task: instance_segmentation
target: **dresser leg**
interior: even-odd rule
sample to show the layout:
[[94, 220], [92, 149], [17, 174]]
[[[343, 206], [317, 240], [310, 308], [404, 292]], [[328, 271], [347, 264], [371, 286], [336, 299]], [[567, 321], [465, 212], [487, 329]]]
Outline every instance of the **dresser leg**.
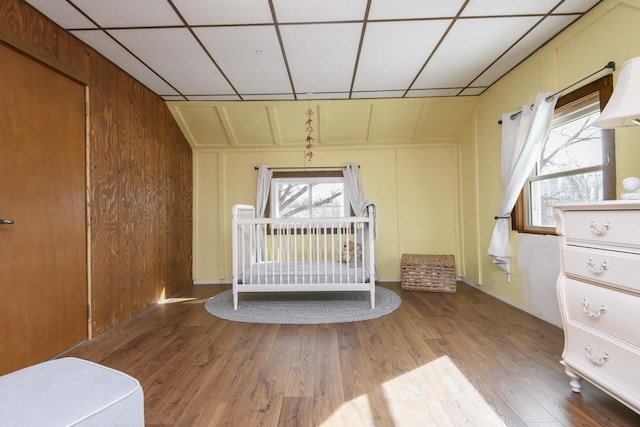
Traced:
[[579, 376], [570, 369], [562, 359], [559, 363], [564, 366], [566, 375], [570, 377], [570, 385], [573, 392], [580, 393], [581, 389], [581, 387], [582, 377]]
[[570, 385], [573, 392], [580, 393], [581, 389], [581, 387], [582, 377], [581, 377], [577, 375], [572, 371], [569, 368], [565, 368], [565, 372], [570, 378]]

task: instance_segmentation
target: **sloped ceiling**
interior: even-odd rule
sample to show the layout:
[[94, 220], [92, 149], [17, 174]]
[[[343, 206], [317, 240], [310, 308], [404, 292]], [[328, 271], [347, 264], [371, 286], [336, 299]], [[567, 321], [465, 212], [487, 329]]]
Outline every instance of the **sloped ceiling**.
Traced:
[[306, 111], [309, 107], [313, 112], [314, 128], [313, 135], [316, 146], [337, 144], [344, 145], [432, 142], [456, 142], [461, 124], [465, 123], [476, 102], [476, 97], [437, 98], [334, 101], [286, 101], [238, 103], [230, 102], [168, 102], [169, 107], [187, 139], [195, 149], [252, 148], [282, 146], [304, 146]]

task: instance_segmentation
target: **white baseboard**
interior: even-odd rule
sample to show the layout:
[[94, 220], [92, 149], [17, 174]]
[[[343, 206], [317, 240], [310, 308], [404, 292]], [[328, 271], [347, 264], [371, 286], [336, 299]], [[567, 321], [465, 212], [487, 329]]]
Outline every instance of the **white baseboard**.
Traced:
[[193, 280], [193, 285], [229, 285], [233, 282], [230, 280]]

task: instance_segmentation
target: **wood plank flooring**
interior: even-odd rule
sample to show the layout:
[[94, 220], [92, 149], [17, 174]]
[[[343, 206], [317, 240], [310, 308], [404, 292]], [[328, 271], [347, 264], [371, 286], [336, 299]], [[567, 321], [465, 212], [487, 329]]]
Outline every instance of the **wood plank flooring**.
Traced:
[[455, 295], [401, 290], [399, 284], [383, 284], [403, 297], [400, 308], [387, 316], [370, 321], [322, 325], [275, 325], [234, 323], [210, 316], [203, 307], [207, 298], [230, 287], [222, 285], [195, 286], [165, 304], [158, 305], [93, 340], [79, 345], [64, 355], [91, 360], [128, 373], [141, 381], [145, 396], [145, 417], [148, 426], [378, 426], [639, 426], [640, 416], [587, 382], [581, 394], [572, 393], [560, 363], [564, 335], [560, 329], [512, 307], [461, 282]]

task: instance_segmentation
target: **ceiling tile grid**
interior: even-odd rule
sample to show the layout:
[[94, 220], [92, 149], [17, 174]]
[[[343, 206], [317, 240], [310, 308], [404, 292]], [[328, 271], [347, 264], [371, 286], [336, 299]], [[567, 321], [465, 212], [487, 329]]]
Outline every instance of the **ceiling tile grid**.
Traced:
[[500, 0], [236, 0], [25, 0], [30, 4], [102, 54], [164, 99], [189, 101], [342, 99], [424, 97], [477, 96], [602, 0], [548, 0], [526, 1]]

